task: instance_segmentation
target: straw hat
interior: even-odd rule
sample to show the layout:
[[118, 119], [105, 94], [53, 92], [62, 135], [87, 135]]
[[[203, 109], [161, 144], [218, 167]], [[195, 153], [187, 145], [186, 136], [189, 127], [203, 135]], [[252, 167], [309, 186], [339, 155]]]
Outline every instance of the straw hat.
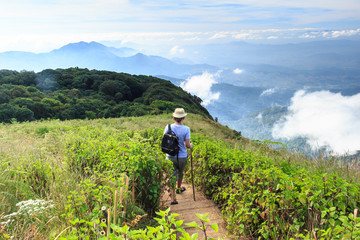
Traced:
[[178, 118], [182, 118], [186, 116], [187, 115], [184, 110], [183, 108], [176, 108], [173, 114], [173, 117]]

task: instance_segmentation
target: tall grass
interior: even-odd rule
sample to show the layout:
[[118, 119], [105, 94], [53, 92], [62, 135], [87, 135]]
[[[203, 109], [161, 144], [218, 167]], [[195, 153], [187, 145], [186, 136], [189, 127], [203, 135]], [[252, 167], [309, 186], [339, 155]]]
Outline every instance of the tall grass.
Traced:
[[[79, 189], [79, 183], [86, 180], [85, 176], [69, 170], [66, 160], [67, 144], [66, 140], [69, 135], [76, 132], [80, 129], [98, 129], [102, 131], [135, 132], [141, 130], [147, 130], [156, 129], [162, 131], [166, 124], [173, 122], [170, 114], [163, 115], [109, 119], [61, 121], [57, 120], [7, 124], [0, 124], [0, 222], [3, 217], [15, 212], [17, 208], [16, 204], [31, 199], [42, 199], [46, 201], [52, 201], [54, 205], [48, 218], [41, 219], [36, 215], [31, 216], [28, 222], [20, 222], [14, 225], [8, 234], [23, 239], [35, 234], [40, 239], [48, 239], [52, 236], [57, 236], [69, 226], [64, 218], [68, 197], [74, 191]], [[290, 153], [285, 148], [274, 150], [266, 143], [254, 141], [239, 136], [239, 133], [225, 126], [197, 115], [189, 114], [184, 121], [191, 129], [192, 134], [204, 136], [221, 141], [235, 149], [241, 149], [252, 152], [256, 155], [271, 158], [280, 161], [286, 159], [293, 164], [305, 167], [314, 172], [334, 173], [335, 172], [351, 181], [356, 183], [360, 182], [358, 167], [358, 160], [347, 161], [348, 157], [344, 156], [342, 161], [335, 157], [321, 156], [315, 159], [310, 159], [299, 153]], [[0, 224], [0, 235], [3, 229]]]
[[68, 206], [68, 197], [80, 189], [78, 184], [93, 176], [86, 176], [78, 172], [69, 170], [66, 152], [68, 151], [67, 140], [72, 134], [82, 131], [98, 129], [98, 132], [129, 132], [128, 134], [136, 137], [135, 131], [148, 128], [158, 128], [161, 117], [145, 117], [141, 118], [131, 118], [63, 121], [54, 120], [25, 123], [5, 124], [0, 125], [0, 155], [1, 159], [0, 178], [0, 237], [7, 221], [5, 217], [17, 211], [17, 204], [32, 199], [42, 199], [54, 202], [53, 213], [51, 219], [40, 219], [35, 215], [31, 215], [28, 222], [12, 221], [9, 235], [21, 239], [27, 238], [32, 235], [41, 236], [46, 240], [52, 234], [61, 232], [68, 227], [68, 223], [65, 219], [65, 213]]

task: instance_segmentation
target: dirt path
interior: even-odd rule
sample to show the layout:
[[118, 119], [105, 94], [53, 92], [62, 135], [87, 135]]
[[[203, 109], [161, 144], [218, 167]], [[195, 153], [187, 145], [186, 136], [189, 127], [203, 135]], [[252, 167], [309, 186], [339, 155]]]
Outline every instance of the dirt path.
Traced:
[[[171, 208], [171, 213], [176, 213], [181, 215], [176, 218], [179, 220], [184, 220], [183, 228], [191, 235], [196, 232], [200, 235], [198, 235], [198, 240], [205, 239], [205, 237], [202, 231], [197, 229], [186, 226], [185, 223], [196, 221], [200, 225], [200, 220], [196, 217], [196, 213], [204, 214], [208, 212], [208, 217], [210, 220], [210, 222], [206, 223], [207, 228], [206, 232], [208, 238], [221, 239], [227, 240], [234, 239], [228, 236], [228, 234], [225, 223], [222, 218], [219, 208], [214, 204], [212, 200], [207, 199], [203, 193], [199, 191], [195, 190], [195, 196], [196, 201], [194, 201], [193, 196], [193, 192], [192, 188], [190, 184], [184, 183], [183, 185], [187, 189], [183, 193], [177, 194], [176, 198], [179, 204], [175, 205], [170, 205], [171, 200], [168, 193], [164, 194], [163, 201], [163, 205]], [[220, 231], [216, 232], [209, 226], [214, 223], [217, 223]]]

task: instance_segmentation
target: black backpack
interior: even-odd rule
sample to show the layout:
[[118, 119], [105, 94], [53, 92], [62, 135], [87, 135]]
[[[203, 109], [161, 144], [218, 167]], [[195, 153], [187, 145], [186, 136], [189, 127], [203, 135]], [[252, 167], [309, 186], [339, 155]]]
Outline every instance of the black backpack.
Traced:
[[177, 136], [176, 135], [171, 129], [171, 125], [169, 123], [168, 125], [168, 131], [164, 134], [162, 139], [161, 146], [162, 152], [166, 153], [172, 156], [178, 155], [179, 149], [180, 149], [179, 145], [179, 141]]

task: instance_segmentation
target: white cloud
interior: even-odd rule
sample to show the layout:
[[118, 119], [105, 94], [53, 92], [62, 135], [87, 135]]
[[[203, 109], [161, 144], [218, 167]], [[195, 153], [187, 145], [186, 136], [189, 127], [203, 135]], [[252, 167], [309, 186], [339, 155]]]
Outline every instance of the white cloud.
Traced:
[[191, 38], [186, 38], [183, 40], [187, 41], [192, 42], [197, 42], [202, 40], [202, 38], [198, 36], [195, 36]]
[[[310, 28], [296, 29], [291, 28], [287, 29], [266, 29], [231, 31], [191, 32], [190, 31], [168, 32], [151, 32], [141, 31], [135, 32], [114, 30], [110, 28], [105, 28], [100, 31], [88, 31], [83, 27], [82, 23], [74, 23], [74, 27], [65, 32], [60, 30], [68, 29], [63, 24], [57, 33], [52, 30], [43, 33], [37, 32], [29, 32], [11, 24], [5, 27], [13, 29], [10, 32], [4, 29], [0, 43], [0, 52], [18, 50], [22, 51], [43, 52], [52, 50], [72, 42], [85, 41], [89, 42], [92, 41], [113, 41], [118, 43], [121, 39], [121, 44], [111, 46], [118, 47], [128, 46], [136, 48], [146, 54], [157, 55], [161, 55], [167, 57], [171, 57], [175, 54], [185, 54], [184, 48], [179, 46], [195, 44], [203, 44], [221, 42], [225, 43], [237, 40], [244, 40], [248, 41], [257, 40], [283, 40], [288, 41], [295, 40], [299, 38], [323, 39], [360, 36], [360, 29], [334, 30], [308, 29]], [[102, 25], [100, 22], [92, 26]], [[46, 28], [49, 24], [42, 26]], [[11, 32], [17, 30], [16, 32]]]
[[[161, 33], [168, 33], [172, 35], [166, 40], [179, 42], [185, 39], [213, 41], [220, 41], [232, 38], [244, 40], [281, 38], [283, 33], [296, 26], [300, 28], [308, 26], [316, 26], [323, 30], [330, 25], [339, 26], [339, 30], [332, 32], [329, 36], [335, 37], [342, 36], [353, 36], [353, 34], [359, 34], [359, 30], [344, 30], [360, 24], [360, 7], [359, 0], [307, 0], [299, 1], [277, 0], [227, 0], [221, 1], [217, 0], [157, 1], [133, 0], [39, 0], [18, 0], [14, 1], [2, 1], [0, 12], [0, 21], [2, 37], [0, 41], [0, 46], [9, 50], [14, 50], [13, 45], [4, 46], [3, 39], [15, 39], [21, 32], [24, 44], [20, 45], [22, 41], [20, 40], [16, 49], [27, 48], [31, 47], [26, 39], [31, 38], [41, 42], [45, 49], [50, 49], [48, 45], [57, 40], [56, 35], [68, 38], [77, 34], [81, 40], [91, 41], [96, 39], [84, 39], [89, 35], [94, 35], [97, 39], [107, 34], [121, 35], [121, 33], [145, 35], [155, 30]], [[164, 40], [158, 35], [157, 39], [150, 39], [155, 43], [161, 44]], [[180, 37], [175, 34], [190, 31], [188, 37]], [[137, 42], [147, 43], [147, 38], [133, 38]], [[42, 36], [52, 37], [52, 41], [43, 42]], [[122, 38], [112, 39], [102, 39], [103, 40], [123, 40]], [[238, 29], [261, 29], [259, 30], [240, 30]], [[170, 46], [179, 45], [173, 42]], [[165, 46], [167, 52], [169, 46]]]
[[270, 88], [272, 89], [267, 89], [263, 91], [260, 95], [260, 97], [264, 96], [268, 96], [273, 94], [277, 91], [276, 90], [275, 88]]
[[242, 40], [257, 39], [262, 38], [258, 36], [258, 35], [251, 32], [243, 32], [241, 33], [237, 33], [233, 35], [234, 40], [235, 39]]
[[233, 70], [233, 73], [238, 74], [240, 74], [244, 72], [244, 70], [237, 68]]
[[183, 54], [185, 50], [183, 49], [178, 46], [174, 46], [174, 47], [170, 49], [170, 54], [172, 55], [176, 55], [180, 53], [181, 54], [182, 52]]
[[218, 33], [216, 33], [208, 39], [212, 40], [215, 39], [220, 39], [228, 37], [227, 36], [227, 34], [220, 32]]
[[360, 94], [349, 96], [343, 96], [338, 93], [332, 93], [328, 91], [322, 91], [310, 93], [303, 91], [297, 91], [292, 99], [292, 102], [289, 108], [289, 114], [275, 124], [272, 133], [274, 138], [283, 138], [290, 139], [298, 136], [307, 137], [310, 145], [315, 149], [324, 146], [328, 146], [335, 154], [343, 154], [348, 153], [353, 154], [360, 149]]
[[312, 39], [318, 37], [309, 33], [306, 33], [298, 37], [301, 38], [305, 38]]
[[355, 29], [357, 30], [347, 30], [335, 31], [331, 31], [330, 33], [330, 37], [332, 38], [345, 37], [343, 36], [347, 37], [356, 35], [360, 34], [360, 29]]
[[190, 77], [184, 82], [183, 82], [179, 85], [185, 90], [199, 97], [203, 100], [203, 104], [204, 106], [208, 105], [211, 101], [219, 99], [220, 95], [220, 93], [219, 92], [215, 93], [211, 92], [211, 89], [212, 85], [216, 83], [216, 77], [217, 77], [219, 73], [213, 74], [206, 72], [203, 73], [203, 74]]

